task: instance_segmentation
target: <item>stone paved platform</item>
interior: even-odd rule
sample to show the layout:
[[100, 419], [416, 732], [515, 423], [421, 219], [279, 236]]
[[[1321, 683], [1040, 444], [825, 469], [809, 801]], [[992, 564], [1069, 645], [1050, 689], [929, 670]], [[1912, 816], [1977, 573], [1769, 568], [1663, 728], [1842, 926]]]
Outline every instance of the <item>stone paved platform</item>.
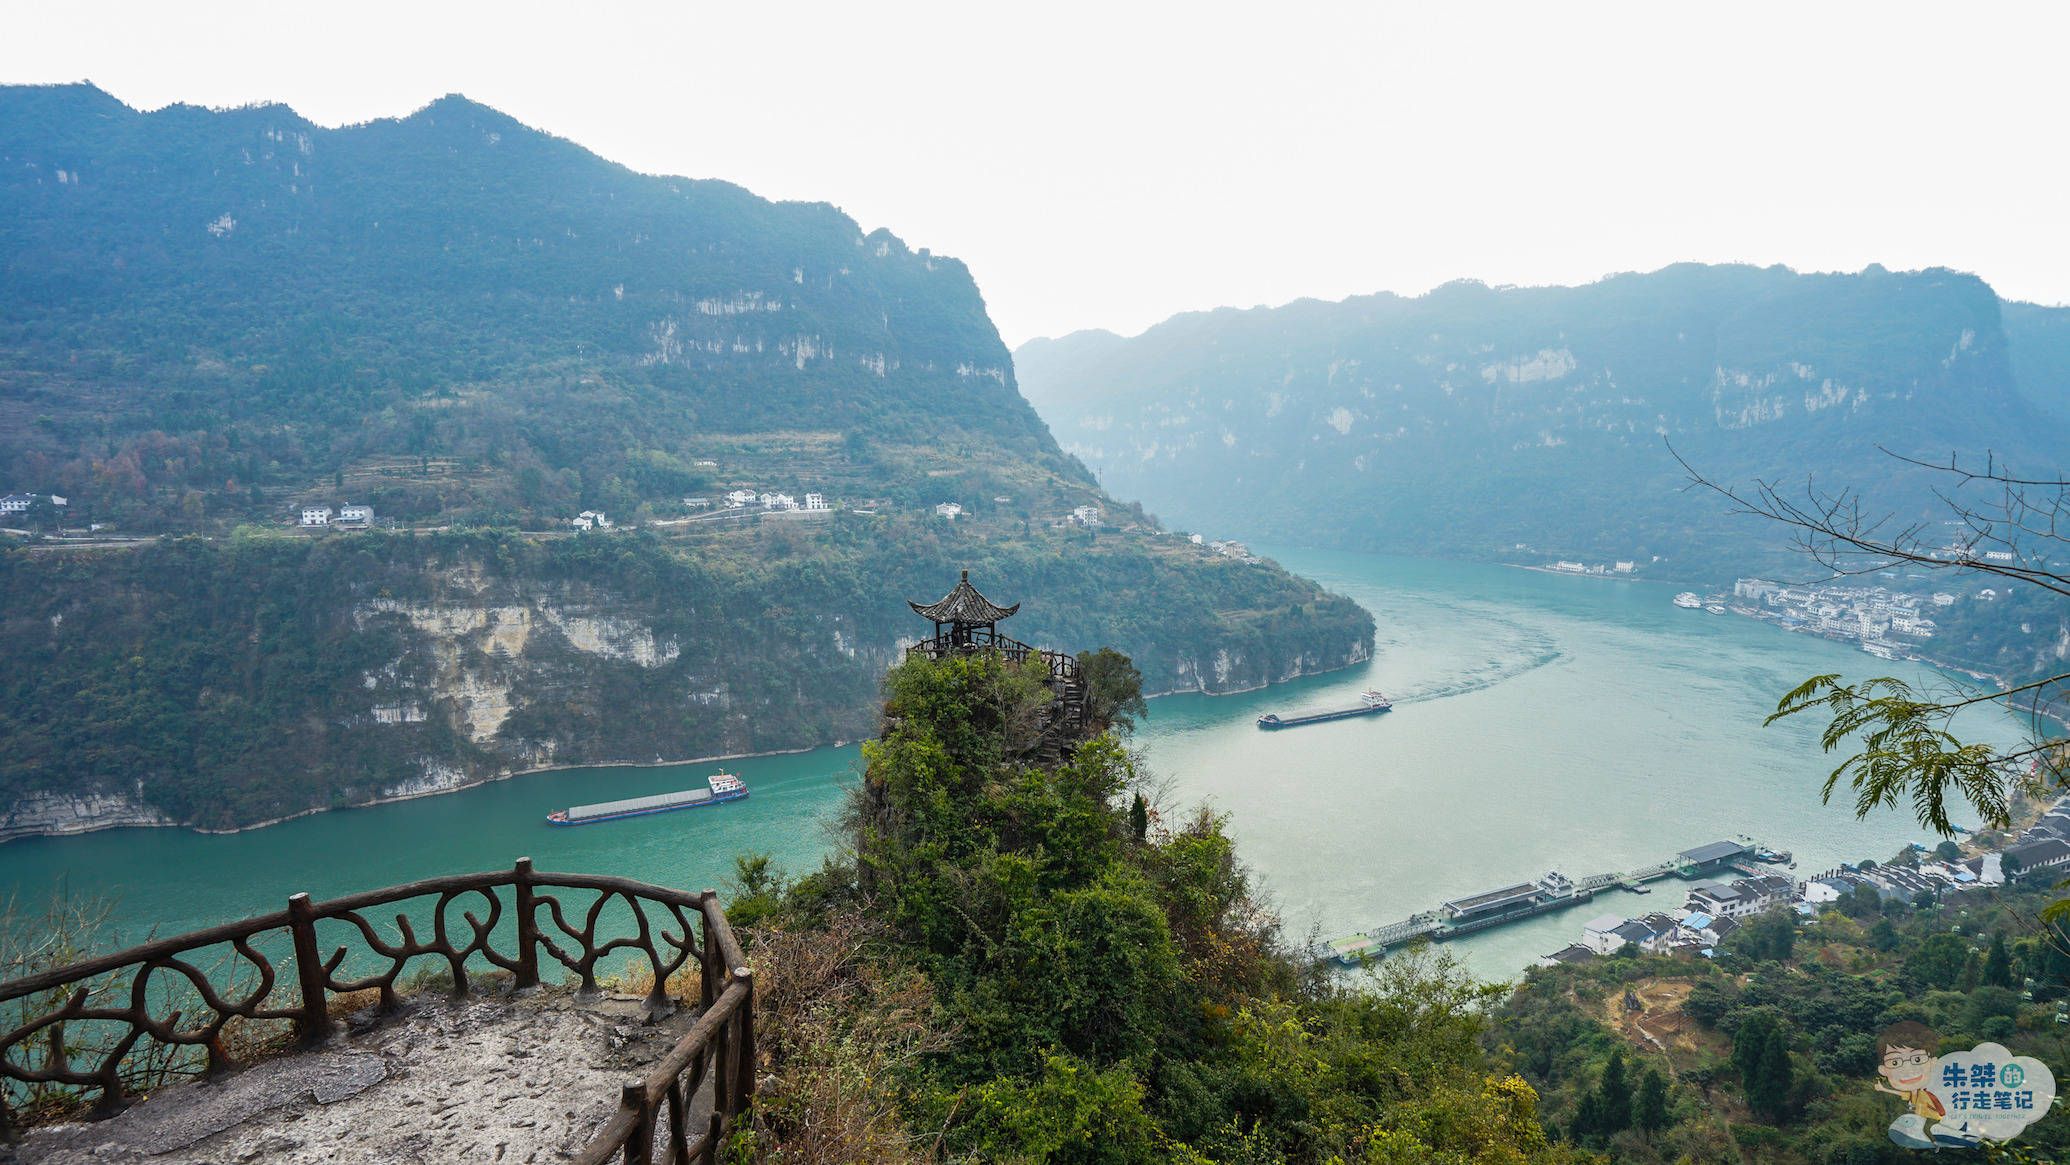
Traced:
[[648, 1070], [690, 1025], [688, 1010], [654, 1025], [646, 1022], [638, 998], [614, 995], [582, 1006], [565, 993], [479, 998], [418, 997], [385, 1018], [369, 1011], [348, 1018], [344, 1031], [319, 1049], [269, 1060], [216, 1080], [188, 1082], [166, 1088], [110, 1119], [39, 1128], [0, 1157], [27, 1165], [105, 1165], [109, 1163], [265, 1163], [482, 1161], [518, 1165], [547, 1165], [570, 1158], [614, 1111], [622, 1084]]

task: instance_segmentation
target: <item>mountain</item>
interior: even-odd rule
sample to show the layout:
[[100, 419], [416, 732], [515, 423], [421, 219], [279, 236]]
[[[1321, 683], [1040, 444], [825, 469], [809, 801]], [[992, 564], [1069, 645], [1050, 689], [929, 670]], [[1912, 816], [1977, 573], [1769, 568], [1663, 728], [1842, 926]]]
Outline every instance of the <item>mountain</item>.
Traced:
[[2050, 473], [2062, 460], [2070, 332], [2063, 311], [2005, 304], [1976, 277], [1940, 270], [1810, 276], [1779, 267], [1681, 265], [1577, 287], [1501, 288], [1458, 282], [1413, 299], [1388, 294], [1178, 316], [1127, 340], [1101, 331], [1028, 342], [1014, 354], [1024, 390], [1063, 441], [1108, 487], [1187, 527], [1287, 544], [1538, 559], [1636, 560], [1660, 576], [1729, 578], [1773, 557], [1781, 533], [1751, 519], [1725, 520], [1725, 504], [1688, 486], [1674, 451], [1714, 480], [1867, 485], [1905, 517], [1939, 518], [1922, 471], [1908, 471], [1879, 449], [1929, 460], [1993, 451], [2022, 469]]
[[[908, 493], [968, 445], [968, 485], [1001, 494], [1000, 481], [1084, 482], [1016, 391], [1010, 361], [964, 264], [863, 229], [829, 205], [767, 202], [730, 183], [639, 175], [457, 96], [402, 119], [324, 130], [280, 106], [135, 112], [90, 86], [0, 88], [0, 478], [81, 496], [93, 517], [137, 528], [188, 528], [195, 516], [275, 518], [312, 483], [350, 482], [384, 514], [526, 516], [592, 508], [619, 511], [702, 488], [706, 475], [683, 456], [746, 433], [820, 435], [827, 484]], [[435, 486], [380, 474], [412, 463], [441, 470]]]
[[[326, 130], [279, 106], [137, 112], [90, 86], [0, 87], [0, 490], [64, 498], [6, 518], [31, 533], [0, 558], [0, 838], [125, 823], [237, 827], [308, 811], [459, 787], [548, 765], [628, 763], [797, 748], [865, 737], [876, 727], [879, 677], [925, 631], [904, 600], [936, 600], [965, 568], [988, 594], [1027, 607], [1008, 632], [1059, 650], [1116, 647], [1137, 659], [1147, 691], [1242, 689], [1360, 662], [1372, 650], [1371, 616], [1268, 562], [1190, 545], [1103, 493], [1019, 395], [1012, 364], [965, 265], [862, 228], [830, 205], [769, 202], [726, 182], [640, 175], [456, 96], [401, 119]], [[301, 506], [372, 505], [372, 529], [296, 529]], [[822, 498], [813, 511], [722, 506], [735, 491]]]

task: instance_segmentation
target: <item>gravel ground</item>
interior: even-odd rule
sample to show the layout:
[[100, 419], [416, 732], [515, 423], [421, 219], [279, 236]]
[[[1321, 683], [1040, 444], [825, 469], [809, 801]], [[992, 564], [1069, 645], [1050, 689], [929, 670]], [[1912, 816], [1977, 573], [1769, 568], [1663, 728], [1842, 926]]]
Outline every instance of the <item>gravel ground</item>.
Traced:
[[345, 1031], [318, 1049], [265, 1061], [220, 1079], [172, 1085], [107, 1120], [42, 1127], [0, 1157], [31, 1165], [98, 1165], [109, 1162], [271, 1163], [467, 1161], [544, 1165], [570, 1158], [615, 1109], [621, 1086], [656, 1063], [692, 1021], [687, 1009], [655, 1025], [645, 1021], [638, 998], [618, 995], [579, 1005], [565, 992], [483, 998], [418, 997], [388, 1017], [365, 1011], [346, 1020]]

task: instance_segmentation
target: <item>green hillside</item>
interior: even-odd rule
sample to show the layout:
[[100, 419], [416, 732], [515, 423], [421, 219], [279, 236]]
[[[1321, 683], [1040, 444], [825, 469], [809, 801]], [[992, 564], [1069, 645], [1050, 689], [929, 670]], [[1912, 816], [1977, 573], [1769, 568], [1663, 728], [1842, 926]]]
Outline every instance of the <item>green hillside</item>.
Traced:
[[[217, 827], [463, 785], [535, 767], [800, 748], [864, 736], [875, 724], [878, 679], [920, 630], [902, 600], [939, 598], [963, 568], [1006, 601], [1035, 600], [1022, 638], [1075, 651], [1113, 644], [1139, 659], [1150, 691], [1238, 689], [1357, 663], [1372, 650], [1368, 614], [1271, 564], [1191, 546], [1101, 492], [1018, 394], [1011, 362], [966, 268], [818, 204], [772, 203], [726, 182], [640, 175], [455, 96], [402, 119], [324, 130], [281, 106], [136, 112], [90, 86], [0, 87], [0, 491], [63, 497], [7, 519], [36, 545], [0, 553], [1, 837], [152, 819]], [[373, 529], [294, 529], [301, 506], [372, 505]], [[733, 491], [824, 500], [810, 513], [723, 504]], [[603, 511], [612, 528], [574, 528], [582, 511]]]

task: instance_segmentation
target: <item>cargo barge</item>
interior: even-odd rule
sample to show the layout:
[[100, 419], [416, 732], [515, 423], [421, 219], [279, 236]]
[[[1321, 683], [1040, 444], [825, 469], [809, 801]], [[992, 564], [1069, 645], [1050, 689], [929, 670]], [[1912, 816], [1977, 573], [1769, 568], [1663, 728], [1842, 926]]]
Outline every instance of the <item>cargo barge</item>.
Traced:
[[1360, 707], [1296, 716], [1283, 717], [1270, 713], [1260, 717], [1257, 722], [1261, 729], [1273, 730], [1335, 720], [1379, 714], [1391, 709], [1391, 702], [1379, 691], [1369, 691], [1362, 694]]
[[557, 826], [573, 826], [648, 814], [709, 806], [745, 798], [749, 792], [738, 776], [721, 772], [707, 779], [709, 789], [696, 789], [575, 807], [549, 814], [546, 819], [549, 824]]

